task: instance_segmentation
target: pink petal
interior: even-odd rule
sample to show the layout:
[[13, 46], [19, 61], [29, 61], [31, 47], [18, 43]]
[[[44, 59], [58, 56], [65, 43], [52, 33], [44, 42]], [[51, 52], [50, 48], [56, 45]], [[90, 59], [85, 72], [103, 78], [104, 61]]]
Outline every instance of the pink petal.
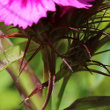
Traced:
[[55, 6], [55, 2], [56, 3], [63, 6], [72, 6], [78, 8], [87, 8], [93, 6], [87, 2], [91, 2], [95, 0], [0, 0], [0, 21], [6, 22], [4, 23], [7, 25], [13, 24], [15, 26], [19, 25], [17, 26], [24, 28], [24, 29], [28, 26], [32, 26], [33, 22], [34, 23], [38, 24], [36, 23], [38, 22], [40, 18], [48, 16], [47, 15], [47, 11], [54, 11], [56, 10]]
[[19, 25], [19, 27], [23, 27], [24, 29], [28, 26], [30, 26], [34, 23], [37, 23], [38, 22], [40, 18], [48, 16], [46, 15], [47, 11], [55, 11], [56, 9], [55, 10], [55, 5], [53, 1], [51, 0], [0, 0], [0, 21], [4, 21], [6, 25], [14, 24], [12, 25], [16, 26]]
[[95, 0], [53, 0], [54, 2], [60, 5], [65, 6], [72, 6], [78, 8], [87, 8], [93, 6], [89, 3], [87, 2], [91, 2]]

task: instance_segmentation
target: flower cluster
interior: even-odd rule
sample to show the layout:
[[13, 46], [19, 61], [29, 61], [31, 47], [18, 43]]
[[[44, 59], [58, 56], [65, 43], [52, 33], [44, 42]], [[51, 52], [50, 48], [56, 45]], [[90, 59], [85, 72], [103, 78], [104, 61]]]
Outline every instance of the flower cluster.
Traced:
[[55, 4], [57, 4], [61, 6], [70, 6], [78, 8], [86, 8], [86, 9], [92, 6], [89, 2], [95, 1], [93, 0], [0, 0], [0, 21], [6, 22], [4, 23], [7, 25], [13, 24], [15, 26], [19, 25], [18, 26], [23, 28], [24, 29], [28, 27], [26, 26], [32, 26], [33, 23], [37, 24], [40, 18], [48, 16], [47, 15], [47, 11], [52, 11], [52, 12], [56, 11], [56, 7]]

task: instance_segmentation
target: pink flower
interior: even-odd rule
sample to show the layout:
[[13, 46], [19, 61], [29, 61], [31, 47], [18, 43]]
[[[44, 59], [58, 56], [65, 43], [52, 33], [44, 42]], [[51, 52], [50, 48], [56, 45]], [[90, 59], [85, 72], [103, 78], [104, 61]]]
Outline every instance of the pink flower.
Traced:
[[32, 26], [33, 23], [37, 23], [38, 22], [40, 18], [48, 16], [47, 15], [47, 11], [56, 11], [55, 3], [59, 5], [66, 6], [70, 6], [78, 8], [88, 8], [92, 6], [92, 5], [87, 2], [91, 2], [95, 0], [0, 0], [0, 21], [6, 22], [4, 23], [7, 25], [13, 24], [15, 26], [19, 25], [18, 26], [23, 28], [24, 29], [28, 26]]

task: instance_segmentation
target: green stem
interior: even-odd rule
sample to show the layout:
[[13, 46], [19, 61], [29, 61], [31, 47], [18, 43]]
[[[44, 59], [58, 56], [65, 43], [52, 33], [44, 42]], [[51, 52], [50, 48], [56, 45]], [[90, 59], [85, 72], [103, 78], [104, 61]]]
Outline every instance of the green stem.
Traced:
[[[48, 57], [49, 52], [47, 48], [48, 47], [46, 47], [42, 49], [42, 57], [44, 66], [43, 77], [43, 82], [44, 82], [48, 81], [49, 77], [49, 71], [48, 73], [49, 69], [49, 65], [48, 62], [49, 64]], [[47, 92], [48, 88], [44, 88], [43, 91], [43, 99], [44, 103], [47, 95]], [[45, 109], [46, 110], [51, 110], [51, 99], [50, 99]]]
[[[21, 75], [18, 81], [17, 82], [17, 77], [19, 73], [19, 67], [21, 63], [19, 62], [21, 61], [16, 61], [18, 62], [15, 62], [9, 65], [6, 70], [8, 71], [14, 82], [20, 94], [23, 99], [22, 100], [26, 98], [35, 88], [40, 86], [41, 84], [39, 80], [35, 74], [29, 66], [27, 64], [27, 68], [25, 69], [24, 70]], [[40, 92], [32, 97], [31, 98], [31, 99], [26, 102], [28, 103], [24, 103], [25, 106], [27, 110], [40, 110], [42, 105], [42, 95], [41, 97], [42, 91], [40, 91]], [[3, 39], [1, 40], [2, 48], [5, 50], [10, 47], [12, 46], [11, 40], [10, 42], [8, 39]]]
[[[19, 73], [19, 64], [20, 63], [16, 62], [14, 63], [9, 66], [8, 66], [7, 70], [11, 76], [20, 94], [23, 98], [22, 100], [26, 98], [34, 89], [40, 85], [41, 85], [39, 81], [32, 71], [30, 67], [29, 66], [26, 68], [28, 69], [23, 71], [21, 77], [20, 75], [19, 81], [17, 81], [17, 77]], [[31, 97], [29, 101], [27, 101], [27, 103], [24, 103], [27, 109], [29, 105], [31, 107], [29, 107], [30, 109], [28, 110], [34, 110], [32, 109], [36, 110], [41, 109], [42, 103], [43, 102], [42, 99], [41, 93], [39, 94], [40, 93], [36, 94], [32, 97]], [[34, 76], [34, 80], [33, 82], [33, 78]], [[28, 102], [30, 104], [27, 104]]]
[[63, 79], [62, 85], [61, 86], [60, 91], [58, 95], [56, 103], [55, 110], [59, 110], [59, 109], [62, 99], [65, 89], [66, 86], [71, 75], [72, 74], [67, 74]]

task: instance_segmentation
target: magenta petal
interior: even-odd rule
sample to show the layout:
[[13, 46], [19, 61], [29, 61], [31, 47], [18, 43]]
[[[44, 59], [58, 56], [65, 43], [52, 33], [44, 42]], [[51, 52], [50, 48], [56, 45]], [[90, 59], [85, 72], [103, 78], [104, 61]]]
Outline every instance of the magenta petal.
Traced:
[[65, 6], [72, 6], [78, 8], [87, 8], [93, 6], [89, 3], [87, 2], [91, 2], [95, 0], [53, 0], [54, 2], [60, 5]]
[[27, 26], [31, 26], [34, 23], [38, 24], [36, 23], [38, 22], [40, 18], [48, 16], [47, 15], [47, 11], [54, 11], [56, 10], [55, 5], [56, 2], [58, 5], [67, 6], [72, 6], [78, 8], [87, 8], [93, 6], [87, 2], [91, 2], [95, 0], [0, 0], [0, 21], [2, 21], [7, 25], [13, 24], [15, 26], [19, 25], [17, 26], [24, 28], [24, 30]]
[[56, 9], [55, 10], [55, 5], [53, 1], [51, 0], [0, 0], [0, 21], [4, 21], [6, 25], [14, 24], [12, 25], [17, 26], [18, 24], [20, 28], [21, 27], [25, 29], [27, 26], [31, 26], [33, 23], [37, 23], [38, 22], [40, 18], [48, 16], [46, 15], [47, 11], [55, 11]]

